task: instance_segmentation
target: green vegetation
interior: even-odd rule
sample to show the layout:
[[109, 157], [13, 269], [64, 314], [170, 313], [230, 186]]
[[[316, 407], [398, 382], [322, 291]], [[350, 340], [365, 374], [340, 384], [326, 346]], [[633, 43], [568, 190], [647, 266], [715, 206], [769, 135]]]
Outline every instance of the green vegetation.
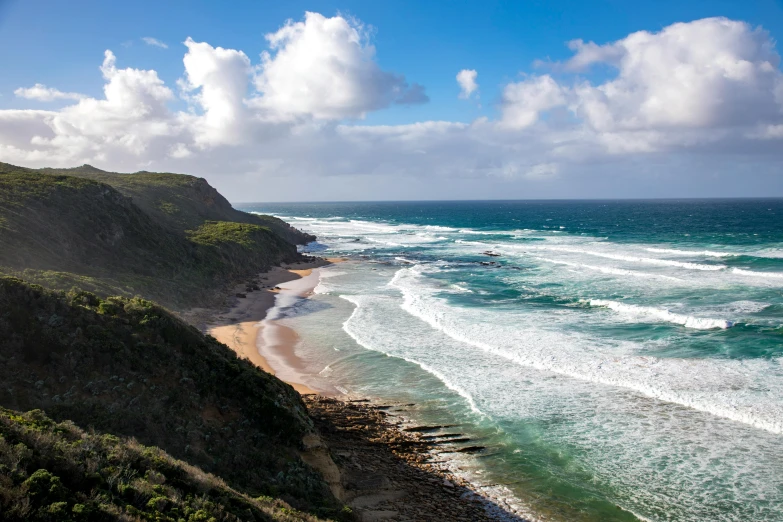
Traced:
[[261, 521], [317, 521], [316, 517], [297, 511], [284, 502], [266, 497], [253, 498], [230, 487], [222, 480], [182, 461], [173, 458], [158, 448], [144, 446], [131, 439], [85, 432], [70, 422], [56, 423], [39, 410], [22, 413], [0, 407], [0, 512], [4, 521], [70, 521], [151, 520], [171, 522], [232, 521], [238, 520]]
[[188, 231], [188, 236], [191, 241], [198, 244], [216, 246], [225, 243], [234, 243], [251, 249], [256, 242], [259, 235], [268, 234], [272, 231], [268, 228], [257, 225], [253, 225], [231, 222], [217, 222], [211, 221], [203, 224], [196, 230], [192, 231]]
[[174, 457], [222, 478], [231, 488], [253, 497], [264, 495], [281, 498], [300, 509], [333, 516], [340, 510], [321, 477], [302, 462], [297, 453], [302, 436], [313, 428], [299, 395], [288, 385], [236, 356], [230, 349], [173, 316], [160, 306], [140, 298], [111, 297], [104, 300], [86, 291], [54, 292], [13, 278], [0, 278], [0, 405], [19, 411], [41, 409], [58, 422], [72, 421], [80, 427], [136, 439], [143, 444], [158, 447]]
[[174, 204], [170, 202], [165, 201], [161, 201], [158, 207], [161, 211], [171, 216], [175, 215], [179, 212], [179, 208]]
[[298, 257], [295, 245], [314, 239], [274, 217], [252, 215], [236, 210], [203, 179], [184, 175], [143, 173], [128, 175], [107, 173], [88, 166], [72, 169], [34, 171], [0, 163], [0, 272], [19, 277], [53, 288], [64, 289], [77, 285], [102, 295], [143, 295], [176, 310], [197, 306], [213, 306], [224, 294], [222, 289], [281, 262], [290, 262]]

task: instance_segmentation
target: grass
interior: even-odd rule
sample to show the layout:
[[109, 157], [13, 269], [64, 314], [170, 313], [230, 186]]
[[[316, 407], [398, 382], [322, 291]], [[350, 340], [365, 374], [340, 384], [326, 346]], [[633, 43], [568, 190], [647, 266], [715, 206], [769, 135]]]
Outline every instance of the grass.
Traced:
[[202, 245], [216, 246], [225, 243], [233, 243], [251, 249], [256, 242], [256, 238], [260, 235], [264, 235], [271, 234], [271, 230], [267, 227], [263, 227], [256, 225], [232, 222], [225, 222], [209, 221], [192, 231], [188, 231], [188, 238], [193, 242]]
[[32, 198], [47, 198], [56, 190], [81, 190], [87, 187], [94, 187], [99, 184], [92, 180], [59, 175], [45, 177], [35, 173], [24, 171], [14, 171], [5, 173], [0, 178], [0, 205], [8, 207], [19, 207], [24, 205], [26, 201]]
[[171, 216], [176, 214], [181, 211], [176, 205], [170, 202], [165, 201], [161, 201], [158, 207], [161, 211]]

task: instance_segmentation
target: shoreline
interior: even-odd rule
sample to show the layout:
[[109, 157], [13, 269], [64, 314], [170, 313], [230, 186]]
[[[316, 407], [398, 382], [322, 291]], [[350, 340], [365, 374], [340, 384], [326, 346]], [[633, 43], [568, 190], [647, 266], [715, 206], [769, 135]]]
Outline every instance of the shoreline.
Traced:
[[[318, 278], [313, 276], [317, 269], [343, 260], [338, 258], [325, 259], [315, 258], [311, 261], [300, 261], [272, 268], [266, 272], [260, 273], [250, 281], [235, 286], [231, 293], [234, 302], [222, 311], [193, 310], [190, 315], [199, 316], [202, 330], [230, 348], [240, 357], [250, 360], [256, 366], [286, 382], [302, 395], [309, 394], [334, 395], [340, 392], [333, 389], [323, 389], [307, 384], [302, 361], [296, 357], [294, 350], [299, 338], [293, 329], [277, 324], [274, 318], [268, 317], [282, 294], [296, 298], [307, 296], [318, 283]], [[280, 287], [286, 283], [306, 281], [304, 285], [293, 285], [293, 289]]]
[[413, 425], [405, 414], [408, 405], [364, 399], [339, 398], [309, 395], [303, 398], [320, 436], [305, 437], [302, 458], [307, 464], [321, 472], [335, 496], [351, 507], [361, 521], [393, 521], [428, 520], [533, 522], [529, 515], [518, 512], [501, 499], [486, 495], [473, 483], [448, 467], [447, 453], [461, 452], [452, 443], [456, 426]]
[[480, 485], [460, 473], [459, 463], [446, 455], [453, 453], [467, 456], [485, 450], [480, 446], [454, 447], [455, 439], [442, 438], [432, 429], [417, 430], [413, 418], [408, 418], [406, 405], [393, 405], [395, 400], [349, 396], [331, 386], [316, 383], [295, 351], [299, 336], [294, 329], [278, 323], [278, 311], [310, 296], [320, 280], [317, 269], [347, 260], [340, 258], [315, 258], [311, 261], [287, 264], [259, 274], [249, 283], [237, 285], [232, 292], [236, 297], [231, 305], [221, 312], [201, 310], [202, 330], [230, 348], [240, 357], [289, 384], [301, 395], [318, 430], [318, 435], [306, 436], [301, 458], [323, 475], [335, 497], [349, 505], [363, 520], [397, 520], [399, 516], [441, 515], [447, 512], [455, 520], [493, 520], [527, 522], [533, 520], [529, 513], [521, 512], [508, 504], [505, 498], [486, 493]]

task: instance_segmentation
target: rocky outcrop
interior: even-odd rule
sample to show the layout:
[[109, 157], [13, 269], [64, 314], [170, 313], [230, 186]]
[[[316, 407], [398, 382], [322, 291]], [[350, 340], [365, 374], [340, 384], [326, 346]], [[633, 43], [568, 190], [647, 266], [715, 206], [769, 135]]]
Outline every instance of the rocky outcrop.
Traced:
[[[469, 483], [438, 467], [433, 461], [440, 443], [454, 437], [447, 433], [441, 436], [425, 435], [425, 429], [403, 431], [399, 419], [386, 412], [389, 408], [362, 401], [348, 402], [326, 397], [310, 395], [303, 397], [319, 434], [306, 437], [302, 459], [321, 472], [336, 497], [351, 507], [361, 521], [373, 522], [377, 521], [446, 520], [452, 521], [523, 520], [478, 494]], [[427, 433], [439, 431], [444, 427], [431, 426]]]

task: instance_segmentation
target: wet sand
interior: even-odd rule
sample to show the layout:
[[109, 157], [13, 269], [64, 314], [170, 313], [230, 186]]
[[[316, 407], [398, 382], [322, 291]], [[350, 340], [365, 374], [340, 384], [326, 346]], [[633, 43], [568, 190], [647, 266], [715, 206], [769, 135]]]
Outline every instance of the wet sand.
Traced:
[[247, 284], [238, 285], [231, 294], [237, 296], [235, 304], [227, 311], [215, 315], [206, 321], [205, 331], [235, 351], [238, 356], [247, 359], [260, 368], [280, 378], [291, 385], [301, 394], [334, 394], [336, 389], [314, 389], [306, 384], [307, 376], [304, 362], [295, 355], [295, 347], [299, 339], [295, 331], [276, 322], [274, 317], [267, 317], [274, 308], [279, 295], [283, 299], [294, 297], [307, 297], [318, 283], [317, 268], [341, 261], [341, 259], [317, 259], [311, 262], [295, 263], [273, 268], [266, 272], [258, 274], [252, 281], [258, 284], [259, 289], [247, 291]]

